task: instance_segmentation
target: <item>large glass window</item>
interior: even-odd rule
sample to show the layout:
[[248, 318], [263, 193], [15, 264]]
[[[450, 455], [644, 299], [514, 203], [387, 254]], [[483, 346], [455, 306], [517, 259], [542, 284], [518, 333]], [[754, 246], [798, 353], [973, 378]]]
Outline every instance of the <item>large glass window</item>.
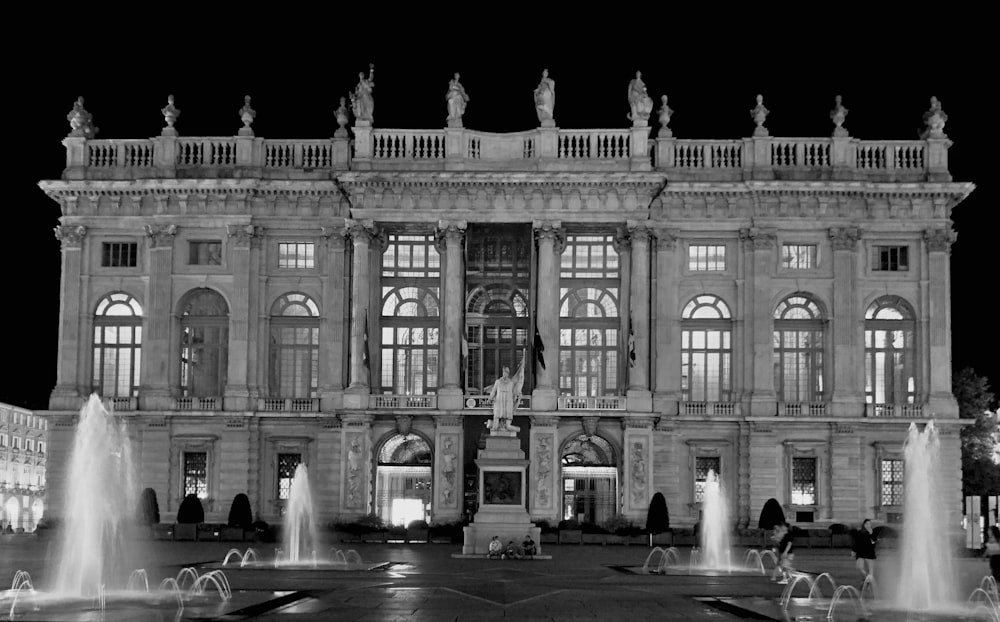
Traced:
[[184, 479], [184, 495], [194, 494], [203, 500], [208, 497], [207, 458], [207, 452], [184, 452], [184, 463], [183, 467]]
[[142, 322], [143, 310], [137, 301], [129, 294], [118, 292], [106, 296], [97, 304], [94, 321], [93, 364], [93, 389], [104, 397], [134, 397], [138, 395], [142, 334]]
[[300, 293], [291, 293], [280, 296], [271, 308], [269, 390], [272, 397], [285, 398], [308, 398], [317, 397], [318, 384], [319, 328], [319, 315], [318, 306], [310, 297]]
[[224, 392], [228, 361], [228, 307], [224, 299], [217, 293], [208, 289], [198, 289], [188, 294], [182, 303], [181, 330], [181, 391], [184, 396], [209, 397], [221, 396]]
[[582, 434], [569, 440], [563, 448], [561, 460], [563, 497], [562, 518], [601, 525], [614, 518], [618, 512], [618, 473], [616, 453], [610, 443], [605, 438], [595, 435]]
[[726, 271], [726, 249], [725, 245], [695, 245], [693, 244], [688, 247], [688, 269], [691, 271]]
[[792, 478], [791, 501], [793, 505], [816, 505], [816, 457], [793, 457], [792, 462]]
[[682, 312], [681, 388], [684, 401], [706, 402], [730, 402], [732, 397], [732, 322], [730, 310], [720, 297], [705, 294], [697, 296], [686, 305]]
[[915, 318], [911, 307], [901, 297], [887, 296], [878, 299], [869, 306], [865, 313], [865, 380], [866, 402], [872, 404], [895, 404], [914, 403], [917, 392], [916, 380], [915, 331]]
[[433, 459], [430, 445], [421, 437], [414, 434], [397, 434], [386, 440], [378, 454], [378, 460], [376, 478], [376, 513], [387, 522], [391, 524], [404, 526], [415, 520], [430, 520], [432, 497], [432, 467]]
[[793, 403], [824, 401], [823, 373], [824, 369], [824, 317], [818, 305], [809, 297], [803, 294], [794, 294], [779, 303], [774, 312], [773, 348], [775, 385], [780, 401]]
[[568, 235], [561, 259], [560, 302], [560, 391], [562, 395], [585, 396], [614, 395], [620, 393], [620, 320], [619, 305], [620, 277], [618, 252], [614, 249], [614, 235]]
[[435, 394], [438, 388], [440, 320], [440, 257], [432, 235], [411, 235], [389, 234], [382, 257], [381, 360], [381, 388], [383, 392], [410, 395]]

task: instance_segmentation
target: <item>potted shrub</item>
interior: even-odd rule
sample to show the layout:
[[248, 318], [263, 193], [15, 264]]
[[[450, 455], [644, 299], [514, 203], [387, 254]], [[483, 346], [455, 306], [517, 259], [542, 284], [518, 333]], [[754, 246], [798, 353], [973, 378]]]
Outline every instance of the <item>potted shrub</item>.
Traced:
[[853, 543], [850, 531], [846, 525], [839, 523], [833, 523], [828, 528], [831, 533], [831, 547], [851, 547]]
[[414, 520], [407, 525], [405, 534], [407, 542], [429, 542], [429, 524], [424, 520]]
[[272, 543], [277, 540], [275, 530], [265, 521], [259, 519], [250, 525], [255, 533], [253, 538], [256, 542], [267, 543]]
[[603, 527], [607, 534], [604, 539], [604, 544], [626, 544], [629, 536], [629, 529], [631, 525], [630, 521], [626, 517], [618, 516], [605, 523]]
[[229, 513], [226, 525], [221, 528], [221, 532], [220, 539], [226, 541], [243, 541], [248, 533], [252, 535], [254, 532], [252, 526], [253, 521], [252, 516], [252, 511], [247, 494], [239, 493], [234, 498]]
[[377, 514], [369, 514], [357, 520], [361, 532], [360, 537], [362, 542], [385, 542], [388, 529], [383, 520]]
[[739, 546], [754, 547], [766, 547], [766, 534], [765, 530], [758, 528], [744, 528], [737, 531], [737, 542]]
[[538, 521], [534, 524], [540, 529], [540, 543], [547, 543], [554, 544], [558, 543], [558, 528], [551, 526], [547, 521], [541, 520], [543, 521]]
[[659, 545], [660, 546], [671, 546], [673, 543], [673, 535], [670, 527], [668, 510], [664, 495], [658, 491], [652, 496], [647, 513], [645, 529], [649, 536], [649, 546]]
[[582, 543], [587, 544], [605, 544], [607, 540], [608, 532], [603, 526], [588, 522], [580, 523]]
[[197, 527], [199, 523], [204, 522], [204, 510], [201, 501], [194, 493], [187, 495], [182, 502], [178, 510], [174, 535], [174, 540], [196, 540], [198, 531]]
[[440, 523], [429, 526], [429, 541], [432, 543], [453, 544], [457, 533], [464, 538], [464, 533], [459, 523]]
[[139, 524], [149, 531], [150, 534], [155, 538], [156, 527], [160, 522], [160, 516], [156, 494], [154, 489], [150, 488], [146, 488], [141, 491], [138, 516]]
[[559, 544], [565, 544], [569, 543], [578, 544], [582, 544], [582, 532], [579, 523], [574, 519], [568, 519], [560, 522], [558, 526], [558, 540]]

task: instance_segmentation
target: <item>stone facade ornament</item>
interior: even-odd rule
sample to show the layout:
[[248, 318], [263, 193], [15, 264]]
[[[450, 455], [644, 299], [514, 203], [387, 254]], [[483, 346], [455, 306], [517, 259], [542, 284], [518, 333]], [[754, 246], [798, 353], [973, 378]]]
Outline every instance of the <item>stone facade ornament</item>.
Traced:
[[680, 231], [676, 229], [657, 227], [653, 231], [659, 249], [670, 250], [675, 249], [680, 236]]
[[98, 128], [93, 125], [93, 120], [92, 116], [84, 107], [84, 99], [81, 95], [73, 105], [73, 109], [68, 113], [67, 117], [72, 131], [67, 135], [70, 137], [81, 137], [89, 139], [94, 138], [98, 132]]
[[534, 91], [534, 102], [537, 116], [542, 127], [555, 127], [554, 112], [555, 83], [553, 79], [549, 78], [548, 70], [544, 68], [540, 82]]
[[849, 136], [848, 131], [841, 126], [844, 122], [849, 111], [842, 104], [842, 98], [840, 94], [835, 97], [835, 107], [830, 113], [830, 117], [835, 126], [832, 136], [835, 137], [845, 137]]
[[768, 231], [757, 227], [740, 228], [740, 239], [745, 242], [751, 244], [754, 250], [764, 250], [773, 248], [776, 242], [777, 238], [776, 234], [772, 231]]
[[374, 103], [373, 99], [374, 77], [374, 64], [369, 65], [370, 71], [367, 80], [362, 72], [358, 72], [359, 81], [351, 95], [351, 103], [357, 125], [362, 126], [370, 126], [373, 122], [373, 117]]
[[757, 105], [750, 111], [751, 116], [757, 126], [753, 133], [753, 137], [765, 137], [770, 135], [764, 124], [769, 111], [763, 104], [763, 96], [759, 93], [756, 97], [756, 101]]
[[172, 94], [168, 96], [168, 105], [160, 110], [164, 117], [164, 118], [167, 125], [162, 129], [161, 134], [163, 136], [177, 136], [177, 131], [174, 127], [175, 122], [180, 115], [181, 111], [177, 108], [174, 105], [175, 100]]
[[647, 89], [641, 77], [641, 71], [636, 71], [636, 77], [630, 81], [628, 88], [628, 100], [631, 111], [626, 117], [633, 122], [633, 127], [644, 127], [648, 124], [648, 120], [653, 109], [653, 102], [647, 93]]
[[78, 248], [82, 246], [83, 239], [86, 235], [86, 227], [81, 225], [77, 226], [69, 226], [61, 225], [54, 228], [55, 237], [60, 240], [63, 248]]
[[144, 227], [146, 234], [151, 240], [151, 244], [152, 248], [162, 248], [172, 246], [177, 230], [177, 226], [172, 224], [170, 225], [156, 225], [146, 224]]
[[446, 95], [446, 99], [448, 111], [447, 121], [449, 127], [463, 127], [462, 119], [468, 103], [470, 99], [463, 86], [460, 82], [460, 74], [456, 72], [453, 79], [449, 83], [449, 87]]
[[403, 436], [406, 436], [410, 434], [412, 426], [412, 416], [408, 415], [398, 415], [395, 417], [397, 433]]
[[947, 229], [929, 229], [924, 232], [924, 238], [929, 252], [950, 252], [951, 246], [957, 239], [957, 233], [948, 227]]
[[833, 250], [841, 250], [854, 251], [857, 247], [858, 241], [862, 239], [863, 234], [861, 229], [857, 227], [833, 227], [828, 230], [828, 236], [832, 244]]
[[262, 236], [262, 229], [253, 225], [229, 225], [227, 228], [228, 235], [231, 239], [234, 247], [239, 248], [249, 248], [253, 240]]
[[942, 131], [949, 116], [943, 111], [941, 102], [933, 95], [930, 99], [930, 109], [924, 113], [923, 118], [926, 128], [921, 134], [921, 139], [934, 138], [947, 138], [946, 134]]
[[595, 416], [587, 416], [581, 418], [582, 427], [586, 436], [591, 437], [596, 435], [599, 417]]
[[246, 95], [244, 99], [244, 105], [239, 111], [240, 118], [244, 125], [238, 132], [238, 136], [254, 136], [254, 132], [251, 128], [251, 125], [255, 119], [256, 113], [250, 104], [252, 96]]
[[338, 124], [338, 128], [335, 132], [334, 137], [347, 137], [346, 125], [349, 123], [348, 110], [346, 103], [346, 97], [341, 97], [339, 106], [335, 111], [336, 120]]
[[536, 240], [548, 239], [552, 239], [553, 243], [553, 249], [556, 254], [561, 255], [565, 247], [565, 232], [561, 227], [561, 222], [544, 221], [546, 222], [536, 222], [534, 225], [534, 232]]
[[660, 129], [658, 133], [658, 137], [665, 138], [669, 138], [673, 136], [672, 131], [668, 126], [674, 111], [668, 106], [668, 96], [665, 94], [661, 96], [661, 106], [659, 110], [659, 117]]

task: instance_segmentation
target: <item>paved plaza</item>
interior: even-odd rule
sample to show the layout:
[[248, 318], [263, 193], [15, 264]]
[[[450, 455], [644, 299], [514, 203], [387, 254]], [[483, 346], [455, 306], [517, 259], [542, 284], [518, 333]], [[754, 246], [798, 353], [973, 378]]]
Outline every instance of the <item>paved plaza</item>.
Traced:
[[[268, 620], [283, 621], [334, 620], [384, 621], [401, 620], [702, 620], [783, 619], [766, 613], [752, 613], [751, 608], [726, 607], [722, 599], [759, 603], [764, 611], [780, 612], [777, 603], [783, 587], [758, 574], [688, 575], [682, 568], [664, 575], [643, 574], [641, 568], [651, 549], [639, 546], [545, 545], [551, 560], [517, 561], [451, 558], [462, 547], [442, 544], [344, 544], [337, 547], [356, 549], [365, 563], [357, 569], [296, 570], [224, 567], [233, 594], [230, 601], [208, 596], [186, 604], [179, 617], [176, 606], [167, 599], [155, 604], [136, 602], [114, 604], [103, 614], [84, 605], [70, 607], [42, 607], [37, 611], [19, 609], [13, 619], [26, 621], [91, 620], [119, 621], [199, 620], [212, 621]], [[146, 569], [151, 587], [189, 566], [203, 574], [217, 568], [234, 543], [145, 541], [134, 544], [146, 548]], [[0, 536], [0, 581], [6, 586], [18, 569], [28, 571], [41, 591], [53, 571], [45, 564], [53, 542], [31, 536]], [[802, 549], [797, 554], [798, 569], [813, 575], [829, 572], [837, 584], [861, 586], [848, 549]], [[983, 558], [956, 559], [964, 595], [970, 592], [989, 568]], [[897, 558], [892, 550], [885, 550], [876, 567], [876, 575], [886, 577]], [[255, 547], [266, 560], [274, 555], [274, 544], [241, 544], [237, 548]], [[858, 620], [847, 607], [843, 619]], [[816, 611], [815, 619], [825, 619], [825, 612]], [[8, 619], [6, 606], [0, 619]]]

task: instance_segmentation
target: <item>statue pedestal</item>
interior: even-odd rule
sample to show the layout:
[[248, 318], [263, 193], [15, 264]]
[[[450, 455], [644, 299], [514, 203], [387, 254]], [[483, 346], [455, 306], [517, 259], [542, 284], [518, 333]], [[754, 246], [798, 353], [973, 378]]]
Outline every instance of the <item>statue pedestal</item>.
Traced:
[[478, 496], [479, 508], [471, 524], [464, 528], [464, 542], [462, 555], [487, 555], [489, 541], [497, 535], [505, 546], [512, 539], [518, 546], [529, 533], [541, 552], [540, 529], [531, 522], [526, 507], [527, 489], [526, 470], [529, 463], [520, 447], [520, 440], [515, 436], [491, 435], [486, 438], [486, 448], [480, 451], [476, 463], [479, 469], [478, 482]]

